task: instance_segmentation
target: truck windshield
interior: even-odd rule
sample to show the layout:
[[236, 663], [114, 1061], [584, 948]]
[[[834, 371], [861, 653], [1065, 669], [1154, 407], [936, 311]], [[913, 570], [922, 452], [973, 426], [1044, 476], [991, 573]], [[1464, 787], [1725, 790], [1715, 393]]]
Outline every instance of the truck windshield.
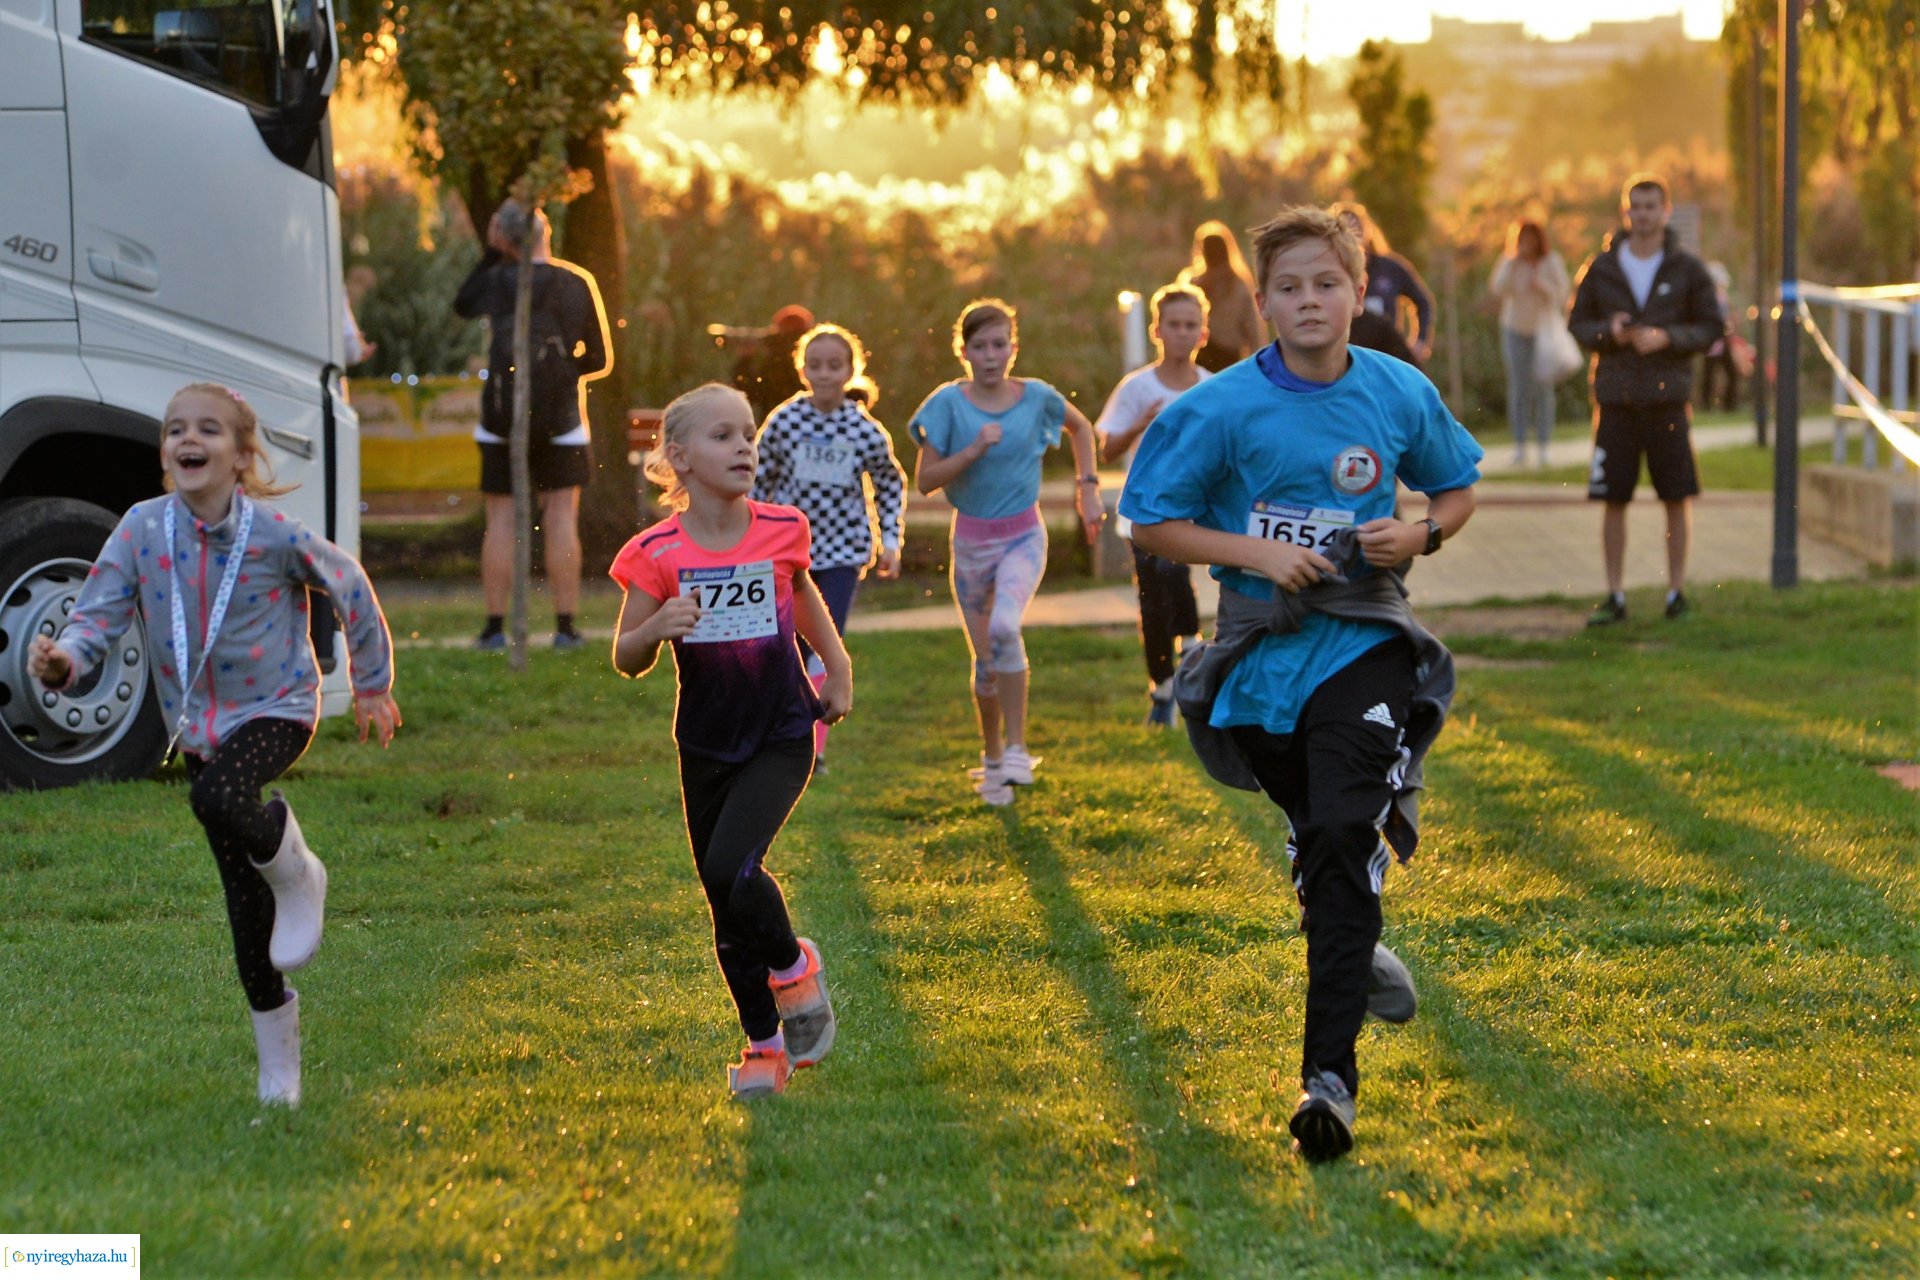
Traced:
[[[287, 83], [288, 64], [282, 53], [288, 16], [274, 0], [243, 0], [227, 3], [199, 3], [193, 0], [81, 0], [83, 38], [124, 55], [236, 96], [255, 106], [271, 110], [283, 106], [297, 89]], [[306, 5], [287, 5], [304, 15], [309, 12]], [[299, 31], [302, 43], [310, 43], [310, 31]]]

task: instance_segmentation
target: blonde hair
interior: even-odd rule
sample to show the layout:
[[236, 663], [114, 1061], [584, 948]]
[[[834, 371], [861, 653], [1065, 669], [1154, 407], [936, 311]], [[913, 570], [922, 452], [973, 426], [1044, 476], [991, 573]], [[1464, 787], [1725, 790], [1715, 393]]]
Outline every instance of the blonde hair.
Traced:
[[[250, 498], [267, 498], [281, 496], [298, 488], [293, 484], [279, 484], [262, 448], [258, 415], [249, 403], [237, 392], [222, 384], [205, 381], [192, 383], [178, 389], [169, 399], [162, 426], [163, 435], [173, 406], [181, 396], [193, 393], [206, 394], [232, 410], [226, 423], [235, 435], [236, 448], [249, 459], [239, 472], [238, 481]], [[165, 490], [172, 492], [173, 480], [163, 469], [162, 483]]]
[[683, 440], [690, 431], [711, 417], [714, 405], [729, 400], [745, 409], [750, 419], [753, 412], [746, 396], [734, 387], [711, 381], [682, 394], [670, 402], [664, 410], [658, 442], [646, 457], [643, 467], [644, 477], [661, 488], [661, 503], [673, 511], [684, 511], [691, 498], [678, 471], [671, 465], [666, 452], [669, 445]]
[[1340, 220], [1335, 212], [1311, 206], [1289, 206], [1281, 210], [1269, 221], [1248, 231], [1253, 240], [1258, 279], [1258, 291], [1264, 293], [1273, 262], [1286, 249], [1299, 242], [1316, 239], [1323, 241], [1333, 249], [1341, 264], [1360, 290], [1365, 288], [1365, 254], [1360, 241]]
[[1184, 301], [1192, 303], [1199, 307], [1203, 322], [1210, 317], [1210, 302], [1204, 291], [1196, 285], [1184, 282], [1177, 282], [1160, 287], [1150, 298], [1150, 313], [1153, 323], [1159, 324], [1163, 305], [1170, 301]]
[[802, 334], [793, 349], [793, 360], [795, 368], [804, 383], [806, 353], [815, 340], [825, 337], [838, 339], [848, 348], [853, 378], [863, 375], [868, 355], [860, 339], [848, 329], [834, 323], [818, 323]]
[[1223, 221], [1211, 219], [1200, 224], [1193, 234], [1191, 262], [1179, 275], [1179, 283], [1193, 283], [1208, 272], [1215, 264], [1209, 262], [1207, 250], [1208, 240], [1217, 241], [1220, 264], [1225, 266], [1252, 289], [1254, 284], [1234, 234]]
[[953, 328], [953, 351], [957, 358], [965, 361], [964, 348], [967, 341], [981, 330], [997, 323], [1008, 325], [1010, 340], [1018, 342], [1017, 312], [1012, 305], [996, 297], [983, 297], [970, 302], [963, 310]]

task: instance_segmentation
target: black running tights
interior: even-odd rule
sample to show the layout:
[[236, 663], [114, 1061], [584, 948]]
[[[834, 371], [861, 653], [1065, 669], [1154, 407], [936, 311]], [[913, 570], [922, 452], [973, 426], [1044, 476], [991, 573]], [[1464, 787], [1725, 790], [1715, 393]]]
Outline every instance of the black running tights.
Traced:
[[284, 813], [261, 803], [261, 791], [302, 756], [314, 735], [311, 726], [287, 719], [269, 718], [245, 722], [217, 747], [209, 758], [186, 754], [192, 810], [204, 828], [222, 880], [239, 976], [250, 1006], [261, 1013], [280, 1007], [287, 999], [283, 975], [269, 961], [269, 945], [275, 912], [273, 895], [254, 864], [269, 862], [277, 853], [285, 823]]

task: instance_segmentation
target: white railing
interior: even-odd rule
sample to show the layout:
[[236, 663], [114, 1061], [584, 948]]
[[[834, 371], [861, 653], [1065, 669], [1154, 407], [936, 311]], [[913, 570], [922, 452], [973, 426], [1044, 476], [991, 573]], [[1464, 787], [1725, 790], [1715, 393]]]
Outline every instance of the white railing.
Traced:
[[[1801, 322], [1832, 370], [1833, 459], [1836, 464], [1848, 464], [1853, 435], [1860, 436], [1859, 465], [1871, 469], [1881, 466], [1880, 441], [1888, 443], [1890, 464], [1897, 469], [1920, 464], [1920, 415], [1913, 411], [1912, 369], [1916, 353], [1920, 353], [1920, 283], [1865, 287], [1831, 287], [1800, 280], [1795, 305]], [[1815, 320], [1809, 302], [1832, 307], [1828, 334]], [[1857, 363], [1854, 340], [1856, 329], [1860, 338]]]

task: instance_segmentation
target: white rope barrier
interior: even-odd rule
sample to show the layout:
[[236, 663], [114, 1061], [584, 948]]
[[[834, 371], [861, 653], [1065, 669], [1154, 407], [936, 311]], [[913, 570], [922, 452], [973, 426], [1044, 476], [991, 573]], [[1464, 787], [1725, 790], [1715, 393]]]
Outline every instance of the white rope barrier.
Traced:
[[1866, 417], [1888, 442], [1890, 446], [1914, 464], [1920, 467], [1920, 434], [1891, 417], [1873, 392], [1863, 385], [1837, 356], [1815, 321], [1805, 300], [1800, 300], [1796, 305], [1799, 319], [1833, 370], [1834, 374]]

